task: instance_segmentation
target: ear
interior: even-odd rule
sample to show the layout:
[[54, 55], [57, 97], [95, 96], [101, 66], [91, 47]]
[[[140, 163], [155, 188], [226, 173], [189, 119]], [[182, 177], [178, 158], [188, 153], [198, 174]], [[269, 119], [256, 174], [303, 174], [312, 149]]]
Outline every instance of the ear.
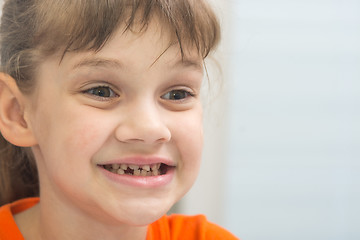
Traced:
[[24, 117], [24, 108], [25, 104], [24, 99], [25, 99], [23, 93], [21, 93], [14, 79], [10, 76], [4, 73], [0, 73], [0, 131], [2, 135], [6, 140], [14, 145], [21, 147], [28, 147], [36, 145], [36, 140], [33, 135], [32, 131], [29, 126]]

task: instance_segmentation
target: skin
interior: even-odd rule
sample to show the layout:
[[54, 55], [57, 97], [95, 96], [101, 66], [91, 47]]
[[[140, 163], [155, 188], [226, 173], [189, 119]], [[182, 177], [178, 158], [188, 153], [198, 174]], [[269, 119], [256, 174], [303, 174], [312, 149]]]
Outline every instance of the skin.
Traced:
[[[199, 96], [203, 77], [201, 58], [194, 49], [187, 49], [183, 62], [178, 45], [172, 45], [169, 49], [169, 39], [154, 20], [144, 34], [137, 34], [129, 31], [123, 34], [121, 28], [99, 52], [87, 52], [67, 53], [59, 65], [60, 55], [51, 56], [38, 67], [35, 91], [29, 96], [24, 97], [24, 119], [36, 142], [32, 146], [40, 176], [41, 202], [29, 210], [14, 216], [26, 239], [120, 239], [146, 239], [147, 226], [162, 216], [190, 189], [198, 174], [200, 164], [202, 145], [202, 108]], [[169, 159], [175, 166], [174, 176], [169, 183], [156, 187], [139, 187], [115, 182], [106, 177], [98, 166], [120, 158], [138, 156], [142, 157], [155, 156]], [[169, 94], [179, 93], [179, 99], [169, 98]], [[98, 96], [99, 89], [106, 92], [105, 97]]]

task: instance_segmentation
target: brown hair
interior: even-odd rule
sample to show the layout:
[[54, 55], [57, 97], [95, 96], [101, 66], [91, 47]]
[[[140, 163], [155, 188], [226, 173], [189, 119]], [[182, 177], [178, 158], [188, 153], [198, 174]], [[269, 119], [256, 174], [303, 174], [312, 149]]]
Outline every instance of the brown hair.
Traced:
[[[36, 67], [45, 58], [60, 51], [64, 54], [71, 51], [99, 51], [122, 23], [126, 26], [125, 31], [131, 30], [140, 24], [141, 31], [146, 31], [147, 26], [154, 16], [158, 17], [177, 42], [184, 57], [184, 47], [190, 46], [195, 47], [204, 59], [216, 46], [220, 37], [219, 25], [215, 15], [205, 0], [69, 0], [5, 0], [0, 28], [1, 50], [1, 70], [14, 78], [20, 90], [25, 94], [30, 94], [35, 82]], [[32, 154], [30, 150], [11, 145], [0, 134], [0, 205], [10, 202], [23, 197], [35, 196], [39, 193], [36, 168]]]

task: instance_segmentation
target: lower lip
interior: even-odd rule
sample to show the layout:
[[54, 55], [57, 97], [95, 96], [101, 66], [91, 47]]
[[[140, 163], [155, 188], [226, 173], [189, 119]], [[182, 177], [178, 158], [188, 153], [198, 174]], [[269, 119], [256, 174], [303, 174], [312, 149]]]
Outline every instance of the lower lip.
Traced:
[[169, 184], [172, 180], [174, 176], [175, 172], [175, 167], [169, 168], [166, 173], [166, 174], [155, 176], [137, 176], [124, 174], [122, 175], [116, 174], [109, 171], [100, 166], [98, 166], [98, 167], [103, 174], [109, 179], [117, 183], [126, 185], [134, 187], [145, 188], [156, 188], [163, 187]]

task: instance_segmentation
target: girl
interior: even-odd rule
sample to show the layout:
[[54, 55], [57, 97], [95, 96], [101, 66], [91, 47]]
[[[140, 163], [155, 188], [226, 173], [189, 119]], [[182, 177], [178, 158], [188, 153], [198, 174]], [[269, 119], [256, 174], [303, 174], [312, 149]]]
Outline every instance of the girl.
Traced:
[[0, 209], [0, 240], [17, 239], [132, 239], [236, 239], [230, 233], [209, 222], [202, 216], [187, 217], [179, 215], [165, 216], [170, 207], [186, 193], [194, 182], [199, 170], [202, 145], [202, 118], [201, 103], [199, 98], [203, 75], [203, 61], [216, 45], [219, 39], [219, 26], [214, 14], [203, 0], [8, 0], [4, 4], [1, 26], [0, 121], [1, 138], [0, 177], [0, 205], [6, 204]]

